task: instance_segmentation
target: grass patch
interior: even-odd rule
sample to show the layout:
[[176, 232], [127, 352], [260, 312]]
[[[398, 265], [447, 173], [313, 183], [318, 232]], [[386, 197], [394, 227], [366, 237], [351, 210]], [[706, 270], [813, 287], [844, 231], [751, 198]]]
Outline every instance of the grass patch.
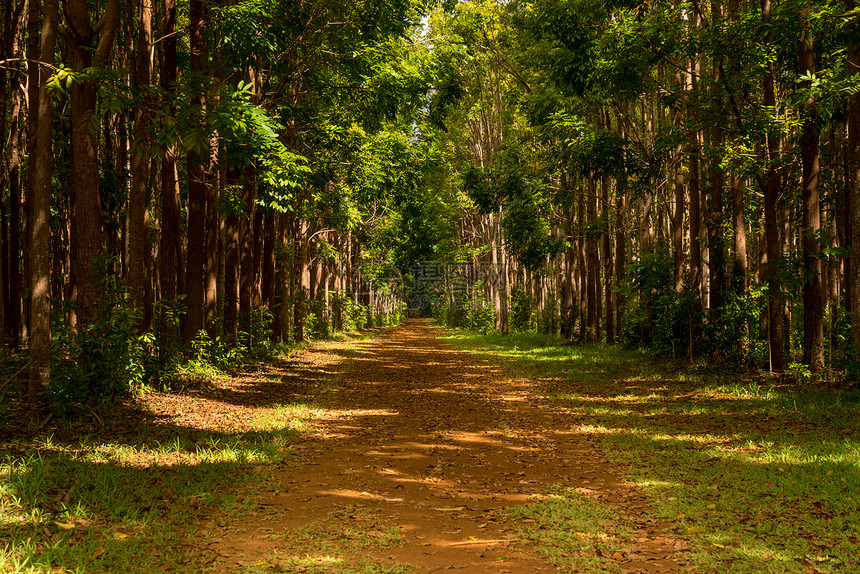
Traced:
[[279, 553], [275, 553], [264, 561], [245, 567], [240, 571], [244, 574], [270, 574], [274, 572], [301, 572], [309, 574], [409, 574], [416, 571], [413, 567], [406, 565], [387, 565], [378, 560], [367, 558], [363, 558], [353, 563], [341, 557], [323, 554], [316, 555], [294, 556], [284, 556]]
[[247, 566], [241, 571], [247, 574], [259, 574], [275, 572], [302, 572], [326, 574], [405, 574], [415, 570], [408, 565], [391, 565], [364, 555], [369, 550], [384, 549], [405, 544], [402, 528], [388, 524], [385, 519], [379, 516], [380, 511], [352, 505], [334, 505], [336, 509], [300, 528], [279, 534], [290, 546], [290, 550], [278, 550], [262, 561]]
[[543, 393], [569, 408], [575, 428], [598, 437], [608, 459], [625, 467], [628, 479], [641, 487], [650, 497], [659, 519], [672, 524], [672, 534], [691, 539], [693, 569], [726, 572], [842, 572], [860, 569], [860, 393], [776, 385], [777, 380], [750, 374], [698, 372], [650, 360], [640, 354], [602, 346], [566, 346], [558, 338], [529, 334], [483, 336], [458, 333], [449, 337], [449, 343], [511, 368], [516, 374], [537, 378]]
[[377, 548], [388, 548], [404, 544], [402, 528], [385, 523], [385, 519], [380, 518], [377, 511], [351, 506], [342, 506], [329, 513], [322, 519], [314, 521], [299, 529], [285, 533], [284, 537], [288, 539], [306, 554], [334, 554], [341, 555], [349, 551], [359, 551]]
[[353, 342], [326, 344], [327, 364], [301, 365], [300, 374], [248, 373], [236, 379], [222, 380], [186, 395], [151, 393], [146, 409], [137, 404], [119, 405], [109, 414], [93, 414], [93, 420], [53, 423], [48, 430], [38, 430], [0, 442], [0, 572], [27, 573], [152, 572], [164, 569], [177, 573], [206, 571], [218, 556], [198, 544], [200, 524], [211, 519], [227, 523], [257, 510], [256, 496], [271, 478], [273, 468], [291, 457], [291, 445], [298, 436], [313, 433], [313, 421], [323, 413], [316, 401], [325, 384], [333, 384], [339, 370], [331, 367], [351, 359]]
[[630, 538], [631, 532], [620, 520], [614, 509], [568, 489], [554, 489], [551, 493], [530, 504], [511, 508], [507, 512], [516, 521], [519, 537], [531, 540], [537, 550], [544, 555], [547, 561], [563, 571], [594, 571], [621, 572], [617, 563], [603, 557], [609, 557], [618, 552], [629, 552], [629, 548], [625, 548], [625, 541]]

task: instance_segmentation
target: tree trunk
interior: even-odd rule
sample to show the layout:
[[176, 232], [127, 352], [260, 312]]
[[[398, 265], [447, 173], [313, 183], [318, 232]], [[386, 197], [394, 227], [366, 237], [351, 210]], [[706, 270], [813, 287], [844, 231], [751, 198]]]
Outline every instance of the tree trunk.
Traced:
[[615, 326], [614, 317], [615, 311], [612, 302], [612, 281], [613, 259], [611, 254], [610, 219], [611, 212], [609, 198], [609, 178], [603, 177], [602, 183], [603, 224], [602, 235], [602, 250], [604, 265], [604, 275], [603, 279], [605, 292], [604, 295], [606, 310], [605, 316], [606, 328], [606, 340], [607, 344], [615, 344]]
[[[783, 317], [784, 304], [781, 292], [781, 283], [778, 271], [778, 265], [782, 258], [782, 246], [779, 235], [780, 224], [777, 207], [780, 184], [780, 175], [777, 162], [781, 153], [781, 136], [777, 129], [770, 129], [767, 136], [768, 167], [764, 193], [764, 219], [766, 250], [766, 264], [764, 273], [768, 286], [768, 328], [770, 368], [774, 372], [782, 372], [785, 367]], [[763, 81], [764, 106], [776, 110], [776, 100], [774, 82], [774, 62], [768, 62]], [[771, 20], [771, 0], [762, 0], [761, 9], [763, 20]]]
[[[683, 265], [684, 261], [684, 223], [685, 201], [685, 186], [683, 165], [684, 161], [684, 151], [683, 144], [679, 143], [675, 150], [675, 165], [672, 171], [674, 187], [674, 198], [672, 207], [671, 226], [670, 232], [673, 260], [674, 277], [676, 290], [680, 291], [683, 287], [684, 281]], [[673, 111], [673, 122], [677, 130], [683, 130], [682, 111], [679, 107]], [[684, 78], [680, 73], [678, 83], [683, 84]]]
[[[802, 246], [804, 268], [807, 279], [803, 287], [804, 327], [803, 362], [814, 371], [824, 367], [823, 302], [820, 257], [820, 247], [818, 237], [820, 231], [819, 164], [819, 139], [817, 121], [816, 100], [811, 96], [803, 103], [802, 118], [802, 129], [800, 145], [803, 175]], [[803, 27], [803, 34], [799, 43], [798, 53], [801, 73], [811, 75], [815, 73], [813, 38], [808, 28], [809, 4], [801, 10], [801, 23]], [[804, 82], [802, 87], [808, 87], [810, 82]]]
[[[162, 157], [161, 194], [161, 226], [159, 268], [161, 297], [167, 305], [173, 306], [178, 292], [178, 270], [180, 258], [181, 229], [179, 185], [176, 166], [176, 145], [171, 145], [164, 152]], [[162, 56], [160, 75], [160, 87], [168, 94], [174, 94], [177, 74], [177, 46], [175, 34], [176, 26], [176, 9], [175, 0], [164, 0], [163, 38], [161, 42]], [[167, 114], [172, 116], [175, 111], [171, 105], [167, 110]], [[162, 309], [162, 318], [166, 309]]]
[[733, 269], [732, 273], [734, 286], [738, 294], [742, 294], [746, 291], [748, 271], [747, 242], [744, 211], [744, 182], [739, 173], [735, 172], [731, 175], [732, 187], [733, 246], [734, 250], [733, 261]]
[[[207, 154], [201, 154], [193, 150], [187, 154], [188, 197], [187, 218], [187, 239], [185, 283], [186, 311], [183, 322], [183, 337], [190, 343], [205, 326], [204, 317], [204, 301], [205, 229], [207, 190], [204, 162], [208, 159]], [[205, 73], [206, 61], [205, 25], [203, 4], [202, 0], [189, 0], [190, 72], [199, 75]], [[196, 92], [191, 98], [190, 104], [202, 115], [203, 98]], [[197, 84], [198, 90], [203, 87]]]
[[[99, 259], [103, 253], [102, 214], [100, 202], [98, 120], [96, 102], [98, 86], [96, 80], [73, 83], [70, 90], [71, 100], [72, 189], [73, 197], [72, 230], [73, 258], [76, 269], [77, 299], [77, 319], [79, 325], [88, 326], [97, 319], [98, 308], [104, 292], [98, 282], [101, 263]], [[108, 0], [104, 13], [99, 22], [100, 36], [95, 51], [92, 47], [97, 32], [90, 23], [90, 9], [86, 0], [68, 0], [63, 7], [69, 31], [66, 37], [70, 66], [77, 73], [89, 68], [99, 68], [108, 64], [119, 23], [119, 0]]]
[[51, 184], [53, 165], [52, 148], [53, 96], [47, 91], [47, 83], [51, 75], [54, 59], [58, 21], [58, 0], [43, 0], [44, 14], [40, 44], [40, 59], [46, 66], [41, 66], [38, 102], [30, 102], [36, 109], [31, 109], [37, 116], [32, 162], [32, 223], [30, 227], [31, 271], [32, 300], [30, 308], [30, 373], [28, 389], [28, 401], [31, 408], [36, 407], [50, 383], [50, 357], [51, 337], [50, 314], [50, 281], [51, 275], [50, 220]]
[[206, 332], [212, 337], [217, 336], [217, 319], [220, 311], [219, 304], [219, 267], [221, 249], [219, 249], [220, 221], [218, 210], [218, 202], [225, 184], [225, 175], [223, 170], [217, 170], [217, 159], [219, 143], [216, 135], [210, 139], [210, 152], [207, 164], [204, 169], [207, 186], [206, 192], [205, 227], [205, 246], [204, 284], [205, 312], [204, 317]]
[[[142, 314], [142, 320], [138, 328], [141, 332], [147, 331], [151, 328], [152, 304], [147, 287], [151, 279], [147, 262], [147, 253], [151, 250], [149, 228], [149, 207], [147, 195], [147, 184], [149, 161], [149, 139], [148, 135], [150, 120], [147, 102], [134, 106], [134, 136], [131, 148], [132, 182], [128, 215], [129, 237], [129, 263], [128, 284], [132, 303]], [[136, 47], [136, 58], [134, 88], [140, 94], [149, 87], [151, 80], [152, 20], [152, 0], [139, 0], [137, 4], [138, 8], [138, 41]]]
[[[625, 169], [618, 177], [616, 184], [616, 193], [615, 208], [616, 212], [615, 233], [615, 255], [614, 259], [615, 273], [615, 285], [617, 289], [623, 284], [625, 277], [627, 231], [626, 226], [626, 212], [628, 203], [626, 198], [627, 188], [627, 175]], [[616, 290], [615, 297], [616, 321], [616, 330], [619, 335], [623, 336], [625, 323], [626, 301], [622, 291]], [[623, 120], [619, 115], [617, 122], [620, 136], [622, 140], [626, 139], [627, 135]]]
[[240, 253], [239, 296], [239, 313], [240, 329], [246, 333], [250, 334], [251, 301], [255, 275], [252, 245], [252, 221], [254, 217], [254, 210], [255, 188], [254, 184], [255, 174], [253, 168], [246, 168], [244, 172], [243, 193], [244, 211], [239, 220], [238, 236]]
[[580, 338], [583, 342], [588, 340], [588, 300], [587, 253], [586, 222], [585, 191], [580, 180], [579, 184], [580, 188], [577, 197], [576, 222], [574, 229], [577, 229], [577, 254], [576, 263], [578, 278], [578, 289]]
[[[849, 173], [848, 228], [849, 244], [852, 248], [849, 264], [849, 284], [848, 288], [849, 294], [848, 303], [853, 341], [854, 360], [860, 359], [860, 94], [855, 94], [850, 97], [848, 112], [848, 165]], [[848, 58], [855, 68], [860, 67], [860, 44], [854, 43], [848, 43]], [[847, 0], [846, 4], [849, 11], [856, 8], [855, 0]]]
[[[226, 215], [226, 231], [224, 248], [225, 254], [225, 271], [224, 292], [223, 313], [224, 335], [230, 340], [235, 340], [238, 326], [240, 290], [240, 215], [232, 211]], [[234, 188], [239, 185], [237, 168], [228, 168], [227, 188]]]
[[275, 309], [274, 290], [274, 286], [276, 267], [275, 245], [276, 237], [276, 213], [268, 212], [263, 215], [263, 246], [262, 261], [261, 290], [262, 304], [274, 313]]
[[[8, 273], [7, 311], [9, 341], [12, 348], [16, 348], [20, 345], [23, 325], [22, 312], [24, 295], [22, 271], [22, 202], [23, 196], [19, 167], [21, 159], [20, 134], [22, 114], [21, 106], [22, 98], [21, 90], [15, 89], [11, 95], [10, 147], [8, 160], [9, 204], [9, 235], [8, 252], [6, 256]], [[37, 101], [31, 101], [31, 115], [34, 117], [30, 127], [31, 135], [38, 130], [34, 119], [37, 114]], [[31, 64], [36, 70], [36, 86], [40, 85], [38, 65]], [[30, 147], [30, 153], [35, 153], [34, 137]], [[31, 177], [28, 186], [31, 194], [33, 181]], [[38, 100], [38, 88], [36, 88], [36, 97]], [[39, 11], [34, 9], [34, 16]]]

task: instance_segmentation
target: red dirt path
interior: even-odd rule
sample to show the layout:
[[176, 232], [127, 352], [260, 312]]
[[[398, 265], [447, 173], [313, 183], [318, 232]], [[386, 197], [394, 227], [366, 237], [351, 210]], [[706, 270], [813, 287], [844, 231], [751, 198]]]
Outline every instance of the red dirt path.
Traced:
[[[603, 558], [626, 572], [671, 572], [683, 569], [685, 546], [661, 531], [659, 523], [651, 518], [645, 497], [616, 473], [565, 411], [536, 396], [532, 381], [514, 377], [503, 369], [452, 348], [436, 337], [444, 332], [415, 319], [398, 328], [386, 330], [332, 381], [321, 403], [328, 414], [319, 421], [315, 438], [297, 442], [295, 460], [278, 471], [272, 490], [259, 498], [260, 510], [232, 525], [212, 525], [209, 549], [220, 554], [217, 569], [228, 573], [240, 566], [255, 565], [277, 571], [304, 571], [289, 557], [336, 555], [349, 565], [371, 557], [387, 565], [403, 565], [414, 572], [512, 573], [557, 572], [527, 542], [516, 539], [514, 519], [501, 511], [546, 493], [547, 485], [566, 486], [615, 507], [635, 534], [628, 544], [632, 550]], [[338, 538], [342, 545], [327, 549], [314, 547], [313, 534]], [[403, 543], [381, 549], [372, 538], [384, 539], [396, 527]]]

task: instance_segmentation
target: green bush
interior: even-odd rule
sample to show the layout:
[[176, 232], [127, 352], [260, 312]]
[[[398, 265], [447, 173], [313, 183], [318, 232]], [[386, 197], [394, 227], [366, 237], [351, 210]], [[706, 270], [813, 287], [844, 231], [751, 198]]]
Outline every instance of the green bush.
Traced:
[[538, 326], [537, 329], [539, 333], [546, 334], [558, 334], [561, 322], [558, 307], [557, 300], [554, 294], [550, 298], [550, 302], [540, 311], [537, 322]]
[[103, 295], [96, 314], [97, 320], [87, 326], [79, 325], [75, 331], [59, 319], [54, 320], [52, 344], [51, 383], [48, 398], [60, 416], [67, 416], [94, 404], [111, 402], [129, 394], [145, 384], [157, 367], [152, 350], [155, 339], [152, 333], [137, 334], [139, 315], [127, 299], [124, 291], [114, 277], [106, 274], [98, 279]]
[[769, 358], [769, 346], [767, 334], [759, 328], [759, 322], [767, 307], [766, 285], [751, 285], [744, 293], [726, 292], [725, 301], [716, 314], [712, 312], [706, 313], [704, 317], [701, 350], [704, 354], [714, 359], [730, 362], [737, 365], [760, 366], [767, 365]]
[[465, 328], [470, 331], [477, 332], [487, 335], [495, 331], [495, 316], [493, 302], [479, 300], [477, 301], [471, 301], [468, 305], [465, 315]]
[[522, 332], [527, 332], [531, 330], [531, 319], [532, 307], [531, 302], [520, 285], [513, 289], [511, 304], [511, 310], [509, 318], [511, 331]]
[[645, 349], [660, 355], [674, 356], [682, 348], [686, 349], [689, 342], [689, 314], [691, 298], [689, 292], [675, 290], [673, 262], [668, 250], [660, 249], [652, 252], [641, 251], [637, 260], [627, 264], [627, 280], [623, 288], [627, 300], [634, 302], [627, 314], [624, 331], [624, 340], [627, 347]]
[[266, 305], [260, 308], [252, 309], [250, 317], [248, 332], [240, 331], [238, 335], [239, 340], [245, 344], [246, 358], [254, 360], [261, 360], [271, 356], [273, 352], [273, 331], [272, 327], [274, 320], [274, 316]]

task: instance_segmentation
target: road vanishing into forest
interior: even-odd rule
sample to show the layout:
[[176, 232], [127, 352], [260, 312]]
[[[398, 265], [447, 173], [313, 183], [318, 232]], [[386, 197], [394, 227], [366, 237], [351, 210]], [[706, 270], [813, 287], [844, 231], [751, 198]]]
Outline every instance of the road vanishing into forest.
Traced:
[[543, 499], [555, 486], [571, 489], [602, 504], [612, 505], [633, 533], [624, 551], [599, 556], [625, 572], [672, 572], [682, 569], [689, 546], [670, 535], [652, 514], [642, 493], [626, 482], [598, 452], [570, 414], [537, 395], [534, 383], [450, 346], [437, 337], [445, 333], [423, 320], [408, 320], [400, 327], [384, 330], [328, 383], [329, 389], [318, 401], [328, 413], [314, 437], [296, 443], [293, 457], [280, 467], [254, 512], [238, 516], [234, 522], [211, 524], [209, 548], [218, 554], [217, 568], [225, 572], [255, 565], [281, 571], [315, 571], [330, 560], [332, 572], [370, 560], [392, 572], [400, 565], [408, 572], [523, 573], [567, 571], [548, 564], [532, 543], [517, 534], [518, 523], [534, 522], [507, 510]]

